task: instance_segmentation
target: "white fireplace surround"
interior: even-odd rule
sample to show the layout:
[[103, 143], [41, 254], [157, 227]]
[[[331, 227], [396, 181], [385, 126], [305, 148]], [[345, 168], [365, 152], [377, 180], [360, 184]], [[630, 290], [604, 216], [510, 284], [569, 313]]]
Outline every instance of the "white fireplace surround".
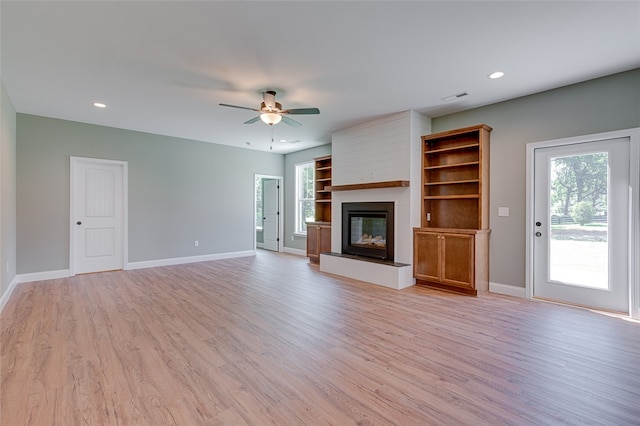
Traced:
[[320, 271], [332, 273], [397, 289], [405, 288], [414, 284], [412, 268], [413, 247], [412, 236], [412, 228], [410, 218], [410, 188], [392, 188], [333, 192], [332, 197], [332, 252], [341, 253], [341, 243], [342, 231], [341, 214], [336, 215], [335, 210], [342, 210], [342, 204], [348, 202], [394, 202], [394, 262], [403, 264], [406, 266], [393, 266], [360, 260], [325, 255], [321, 254], [320, 261]]
[[342, 204], [356, 202], [394, 202], [394, 265], [366, 261], [324, 254], [320, 254], [320, 271], [331, 273], [396, 289], [404, 288], [416, 284], [413, 275], [413, 228], [420, 226], [420, 171], [421, 163], [420, 136], [431, 133], [430, 119], [414, 111], [406, 111], [385, 117], [335, 133], [332, 139], [332, 185], [337, 186], [392, 181], [409, 181], [409, 187], [398, 187], [336, 191], [332, 192], [332, 207], [331, 252], [341, 254], [342, 222]]

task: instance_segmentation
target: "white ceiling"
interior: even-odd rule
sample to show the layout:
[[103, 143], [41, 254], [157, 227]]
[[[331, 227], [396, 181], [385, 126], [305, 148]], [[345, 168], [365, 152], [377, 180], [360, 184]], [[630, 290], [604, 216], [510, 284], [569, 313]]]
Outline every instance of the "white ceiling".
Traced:
[[[318, 107], [322, 114], [291, 116], [304, 125], [296, 129], [281, 123], [274, 127], [274, 152], [284, 153], [328, 143], [334, 131], [383, 115], [412, 109], [434, 117], [640, 67], [640, 2], [446, 1], [372, 1], [194, 2], [182, 1], [36, 2], [3, 0], [0, 4], [1, 26], [1, 77], [17, 112], [26, 113], [268, 151], [271, 133], [266, 123], [242, 124], [257, 114], [249, 111], [219, 107], [219, 102], [258, 108], [264, 89], [276, 89], [278, 101], [286, 108]], [[507, 73], [501, 80], [490, 80], [486, 76], [497, 69]], [[442, 98], [464, 92], [470, 95], [456, 101], [444, 102]], [[101, 110], [91, 106], [95, 100], [109, 105]], [[279, 139], [299, 142], [282, 144]]]

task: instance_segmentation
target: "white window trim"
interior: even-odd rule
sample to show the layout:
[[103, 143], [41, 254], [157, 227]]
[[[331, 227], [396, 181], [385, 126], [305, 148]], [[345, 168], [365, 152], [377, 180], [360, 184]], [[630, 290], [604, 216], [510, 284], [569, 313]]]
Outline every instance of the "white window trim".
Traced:
[[[303, 161], [305, 162], [296, 163], [294, 167], [295, 171], [295, 221], [294, 225], [295, 229], [293, 234], [294, 236], [307, 237], [307, 232], [300, 229], [301, 222], [299, 224], [300, 216], [300, 202], [302, 201], [299, 197], [301, 191], [300, 186], [300, 167], [307, 166], [313, 168], [315, 163], [312, 161]], [[315, 188], [314, 187], [311, 195], [315, 195]], [[315, 196], [313, 198], [305, 200], [315, 200]], [[314, 180], [314, 185], [315, 186], [315, 182]]]

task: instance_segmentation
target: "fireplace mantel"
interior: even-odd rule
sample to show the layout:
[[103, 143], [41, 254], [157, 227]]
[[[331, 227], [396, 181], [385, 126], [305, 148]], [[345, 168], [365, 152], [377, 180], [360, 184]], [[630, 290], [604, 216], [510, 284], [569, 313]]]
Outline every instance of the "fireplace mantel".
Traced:
[[328, 188], [332, 191], [346, 191], [357, 190], [376, 189], [383, 188], [406, 187], [410, 187], [410, 181], [406, 180], [396, 180], [394, 181], [390, 181], [374, 182], [358, 184], [337, 185], [333, 185]]

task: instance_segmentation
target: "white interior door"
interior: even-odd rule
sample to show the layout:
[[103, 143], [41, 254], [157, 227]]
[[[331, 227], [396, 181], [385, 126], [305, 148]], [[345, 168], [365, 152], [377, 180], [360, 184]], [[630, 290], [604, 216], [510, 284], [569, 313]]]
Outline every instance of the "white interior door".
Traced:
[[629, 281], [628, 270], [629, 230], [630, 142], [629, 137], [534, 149], [534, 184], [533, 293], [535, 297], [602, 309], [629, 313]]
[[125, 264], [125, 191], [126, 163], [113, 161], [71, 157], [71, 243], [70, 264], [71, 274], [123, 269]]
[[264, 240], [263, 244], [263, 248], [270, 250], [279, 251], [279, 193], [278, 180], [274, 179], [265, 179], [263, 182], [263, 236]]

